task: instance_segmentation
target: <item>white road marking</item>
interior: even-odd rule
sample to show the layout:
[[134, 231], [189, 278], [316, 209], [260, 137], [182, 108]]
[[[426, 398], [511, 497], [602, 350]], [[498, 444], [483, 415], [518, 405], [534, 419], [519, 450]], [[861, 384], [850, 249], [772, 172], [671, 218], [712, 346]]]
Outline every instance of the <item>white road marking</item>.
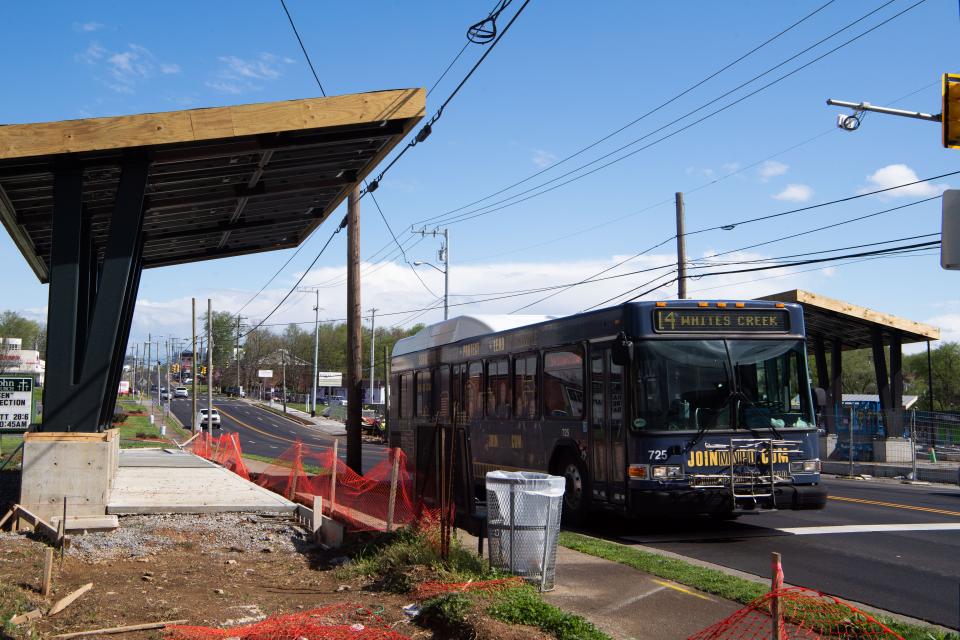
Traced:
[[794, 535], [811, 535], [834, 534], [861, 533], [929, 531], [947, 531], [960, 530], [960, 522], [943, 523], [896, 524], [852, 525], [816, 526], [805, 527], [780, 528], [776, 531]]

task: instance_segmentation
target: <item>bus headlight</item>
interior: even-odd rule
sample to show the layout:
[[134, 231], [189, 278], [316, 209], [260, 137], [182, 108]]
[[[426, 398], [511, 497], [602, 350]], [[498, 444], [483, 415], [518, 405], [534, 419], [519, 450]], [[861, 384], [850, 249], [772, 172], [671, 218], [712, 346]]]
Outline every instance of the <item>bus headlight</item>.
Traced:
[[652, 467], [652, 477], [656, 479], [670, 479], [682, 477], [682, 468], [678, 465], [659, 465]]
[[790, 462], [790, 469], [791, 473], [819, 473], [821, 470], [821, 463], [819, 459], [814, 460], [796, 461]]
[[632, 479], [645, 480], [649, 479], [649, 465], [639, 464], [631, 464], [628, 468], [628, 476]]

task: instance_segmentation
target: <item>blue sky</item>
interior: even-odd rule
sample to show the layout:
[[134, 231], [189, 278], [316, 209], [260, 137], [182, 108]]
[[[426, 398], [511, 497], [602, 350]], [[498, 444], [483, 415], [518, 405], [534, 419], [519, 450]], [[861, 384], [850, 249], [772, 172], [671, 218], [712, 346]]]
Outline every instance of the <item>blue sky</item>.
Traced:
[[[896, 106], [938, 113], [940, 73], [960, 71], [957, 53], [958, 7], [954, 0], [928, 0], [852, 44], [710, 119], [590, 176], [490, 215], [451, 225], [451, 302], [465, 302], [483, 294], [578, 281], [674, 234], [673, 192], [686, 191], [688, 231], [775, 212], [960, 169], [960, 152], [942, 149], [936, 124], [872, 114], [854, 134], [833, 128], [838, 109], [825, 106], [826, 97], [886, 104], [906, 95]], [[726, 2], [646, 3], [615, 1], [592, 3], [534, 0], [446, 111], [427, 142], [412, 150], [390, 171], [376, 195], [395, 232], [410, 245], [407, 260], [436, 260], [437, 240], [410, 240], [409, 225], [465, 205], [515, 182], [613, 131], [732, 61], [825, 3]], [[278, 2], [168, 2], [162, 8], [136, 3], [18, 3], [5, 8], [0, 123], [24, 123], [310, 97], [320, 94]], [[485, 16], [492, 2], [328, 3], [289, 0], [288, 4], [328, 94], [417, 86], [429, 87], [463, 45], [465, 28]], [[956, 273], [942, 271], [935, 253], [814, 269], [807, 267], [691, 281], [691, 296], [732, 298], [802, 288], [944, 327], [946, 337], [960, 339], [960, 282]], [[724, 100], [714, 99], [884, 3], [837, 0], [793, 30], [668, 106], [586, 153], [495, 200], [529, 188], [634, 140], [705, 104], [705, 110], [662, 131], [672, 131], [778, 77], [911, 6], [916, 0], [896, 0], [858, 24]], [[191, 295], [222, 310], [236, 311], [289, 256], [288, 251], [145, 271], [131, 339], [142, 342], [147, 333], [188, 336]], [[362, 255], [376, 258], [365, 265], [363, 307], [379, 307], [382, 322], [436, 321], [442, 313], [384, 315], [434, 304], [443, 287], [441, 274], [421, 266], [429, 294], [399, 257], [386, 263], [375, 252], [392, 241], [369, 197], [363, 200]], [[933, 196], [960, 181], [955, 176], [880, 196], [687, 238], [689, 257], [693, 259]], [[939, 232], [938, 200], [835, 229], [734, 254], [737, 259], [772, 257]], [[0, 262], [8, 279], [6, 307], [43, 318], [47, 295], [7, 237], [0, 238]], [[642, 274], [571, 289], [523, 312], [561, 315], [577, 311], [650, 280]], [[340, 234], [304, 282], [322, 285], [322, 317], [343, 318], [345, 234]], [[342, 215], [336, 212], [278, 278], [242, 313], [261, 319], [299, 278]], [[427, 101], [431, 114], [483, 50], [472, 44]], [[294, 294], [270, 322], [311, 320], [313, 296]], [[542, 296], [529, 296], [461, 307], [469, 313], [506, 313]], [[670, 242], [610, 274], [663, 265], [672, 259]], [[674, 295], [673, 285], [650, 296]]]

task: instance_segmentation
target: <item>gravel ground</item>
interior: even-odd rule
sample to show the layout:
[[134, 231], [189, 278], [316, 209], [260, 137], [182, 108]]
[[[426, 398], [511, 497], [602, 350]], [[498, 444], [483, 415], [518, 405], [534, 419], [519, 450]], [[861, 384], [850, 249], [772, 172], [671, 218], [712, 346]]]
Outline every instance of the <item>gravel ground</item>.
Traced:
[[123, 516], [119, 518], [120, 528], [110, 532], [97, 532], [84, 535], [71, 535], [72, 544], [67, 554], [87, 562], [125, 558], [145, 557], [157, 552], [177, 547], [192, 550], [199, 546], [208, 552], [225, 554], [243, 552], [296, 552], [306, 541], [307, 535], [290, 518], [255, 514], [198, 514], [194, 515], [153, 515]]

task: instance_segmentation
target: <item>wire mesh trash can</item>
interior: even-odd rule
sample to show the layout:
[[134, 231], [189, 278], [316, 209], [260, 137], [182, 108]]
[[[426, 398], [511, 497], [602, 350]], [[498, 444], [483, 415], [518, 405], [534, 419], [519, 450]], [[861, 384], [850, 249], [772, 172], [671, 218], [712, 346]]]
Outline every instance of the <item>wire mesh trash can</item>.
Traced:
[[498, 470], [486, 474], [489, 557], [491, 566], [509, 571], [537, 585], [542, 592], [554, 589], [556, 556], [565, 482], [563, 477], [531, 472], [511, 472]]

